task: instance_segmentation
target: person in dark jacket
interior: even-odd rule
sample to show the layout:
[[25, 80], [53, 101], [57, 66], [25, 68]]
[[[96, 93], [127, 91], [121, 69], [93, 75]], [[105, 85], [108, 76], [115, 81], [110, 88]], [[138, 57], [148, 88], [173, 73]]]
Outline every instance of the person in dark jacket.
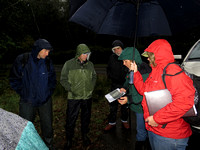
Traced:
[[[118, 58], [122, 52], [123, 48], [123, 43], [119, 40], [115, 40], [112, 44], [112, 49], [113, 53], [110, 57], [108, 62], [107, 71], [108, 80], [109, 78], [111, 81], [111, 91], [115, 90], [117, 88], [121, 88], [123, 85], [125, 81], [125, 77], [127, 72], [127, 70], [125, 66], [123, 66], [123, 62], [122, 60], [118, 60]], [[104, 129], [105, 131], [109, 131], [113, 129], [116, 125], [117, 112], [118, 108], [118, 101], [114, 101], [110, 103], [109, 102], [110, 109], [110, 113], [108, 117], [108, 123], [109, 123]], [[128, 122], [128, 108], [127, 110], [128, 105], [121, 105], [121, 119], [123, 126], [125, 129], [129, 129], [130, 128]]]
[[35, 41], [32, 50], [32, 52], [19, 55], [16, 59], [14, 63], [10, 72], [10, 79], [9, 77], [11, 87], [20, 95], [19, 111], [19, 115], [24, 118], [32, 122], [34, 122], [37, 111], [40, 118], [41, 128], [43, 139], [45, 143], [50, 149], [54, 149], [53, 146], [53, 139], [52, 116], [52, 101], [51, 97], [55, 88], [56, 84], [56, 76], [54, 68], [51, 60], [47, 57], [52, 50], [52, 47], [48, 41], [44, 39], [39, 39]]
[[86, 148], [88, 146], [92, 143], [91, 142], [88, 136], [89, 131], [89, 127], [91, 115], [92, 98], [92, 94], [96, 83], [97, 76], [94, 67], [93, 62], [89, 61], [89, 57], [91, 53], [89, 47], [85, 44], [78, 44], [76, 51], [76, 57], [69, 60], [67, 60], [63, 66], [61, 73], [60, 80], [61, 85], [63, 86], [68, 93], [67, 101], [66, 122], [66, 133], [67, 141], [65, 145], [65, 150], [69, 150], [72, 146], [72, 143], [74, 134], [74, 130], [80, 109], [81, 111], [81, 132], [82, 136], [83, 144]]

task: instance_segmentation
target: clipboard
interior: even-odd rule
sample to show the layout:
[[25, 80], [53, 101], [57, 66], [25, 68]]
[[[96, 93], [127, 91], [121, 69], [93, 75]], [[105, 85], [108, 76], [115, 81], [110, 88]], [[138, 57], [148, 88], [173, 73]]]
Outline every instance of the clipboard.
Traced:
[[[157, 111], [164, 107], [168, 104], [172, 102], [172, 97], [170, 91], [167, 89], [163, 89], [161, 90], [152, 91], [148, 92], [144, 92], [144, 93], [146, 100], [150, 116], [151, 115], [152, 115], [156, 113]], [[194, 104], [193, 107], [187, 112], [183, 116], [183, 117], [196, 116], [197, 114], [197, 112]]]

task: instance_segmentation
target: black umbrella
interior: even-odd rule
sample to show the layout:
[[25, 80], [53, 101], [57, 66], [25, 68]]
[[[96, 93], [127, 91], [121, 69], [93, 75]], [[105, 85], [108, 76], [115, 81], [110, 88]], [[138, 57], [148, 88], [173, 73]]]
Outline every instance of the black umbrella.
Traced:
[[[137, 37], [157, 35], [167, 35], [167, 36], [181, 32], [196, 26], [200, 25], [200, 0], [88, 0], [71, 16], [70, 21], [77, 23], [99, 34], [104, 34], [121, 36], [128, 37], [133, 37], [137, 34]], [[137, 18], [137, 13], [138, 15], [138, 21]], [[138, 29], [136, 30], [137, 25]]]

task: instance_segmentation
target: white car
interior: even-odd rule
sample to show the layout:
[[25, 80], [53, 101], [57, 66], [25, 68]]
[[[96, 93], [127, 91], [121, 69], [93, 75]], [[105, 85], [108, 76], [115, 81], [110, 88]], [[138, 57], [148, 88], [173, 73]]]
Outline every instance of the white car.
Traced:
[[[197, 76], [200, 77], [200, 38], [191, 48], [186, 56], [183, 61], [181, 65], [184, 69], [185, 70], [188, 72]], [[200, 133], [200, 127], [195, 126], [191, 126], [193, 127], [197, 130], [194, 130]]]
[[181, 65], [186, 71], [192, 74], [196, 74], [195, 75], [200, 77], [200, 40], [198, 40], [191, 48], [186, 56], [183, 61]]

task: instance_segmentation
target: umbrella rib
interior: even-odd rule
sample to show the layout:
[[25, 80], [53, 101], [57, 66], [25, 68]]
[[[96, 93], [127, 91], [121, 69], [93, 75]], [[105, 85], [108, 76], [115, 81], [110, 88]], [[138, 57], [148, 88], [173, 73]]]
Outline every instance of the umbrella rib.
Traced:
[[[106, 14], [105, 17], [103, 18], [103, 21], [101, 23], [97, 31], [99, 31], [99, 29], [100, 29], [106, 17]], [[109, 12], [111, 8], [115, 6], [116, 3], [118, 2], [116, 1], [108, 10], [107, 12]], [[106, 13], [107, 14], [107, 13]]]

